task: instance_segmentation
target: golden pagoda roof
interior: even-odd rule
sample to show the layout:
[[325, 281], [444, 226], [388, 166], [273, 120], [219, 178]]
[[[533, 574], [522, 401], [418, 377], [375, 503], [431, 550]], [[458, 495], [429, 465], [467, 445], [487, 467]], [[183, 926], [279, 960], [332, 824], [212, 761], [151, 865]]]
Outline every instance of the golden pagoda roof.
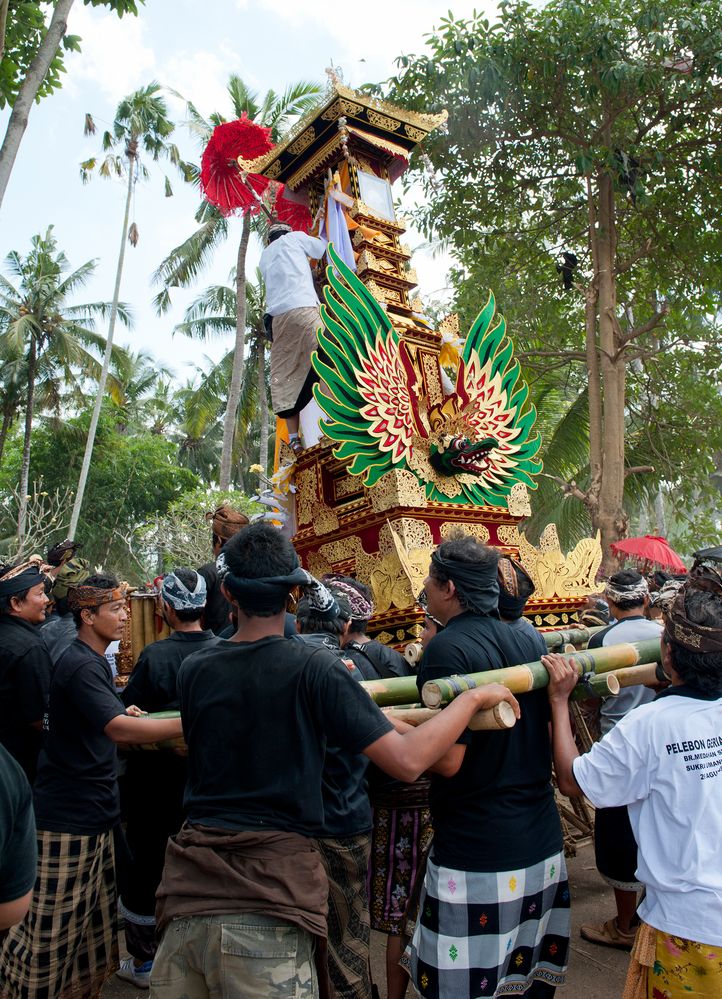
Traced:
[[352, 134], [354, 129], [361, 128], [374, 144], [393, 155], [406, 155], [433, 130], [446, 121], [447, 113], [426, 114], [409, 110], [346, 87], [336, 78], [332, 77], [326, 94], [319, 103], [302, 117], [283, 140], [268, 153], [252, 161], [239, 161], [242, 168], [288, 184], [292, 189], [299, 186], [312, 175], [337, 148], [341, 133], [338, 125], [339, 119], [345, 119]]

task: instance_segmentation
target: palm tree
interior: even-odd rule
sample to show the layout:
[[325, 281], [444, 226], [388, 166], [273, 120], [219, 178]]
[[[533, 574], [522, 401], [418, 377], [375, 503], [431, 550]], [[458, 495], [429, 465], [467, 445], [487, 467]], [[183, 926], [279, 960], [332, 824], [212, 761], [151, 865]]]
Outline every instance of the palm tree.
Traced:
[[32, 430], [38, 384], [43, 385], [46, 398], [57, 408], [60, 384], [73, 382], [76, 370], [89, 379], [100, 377], [100, 365], [91, 350], [108, 352], [105, 339], [95, 331], [96, 317], [103, 318], [113, 309], [126, 325], [131, 324], [127, 306], [120, 302], [71, 305], [68, 300], [94, 274], [95, 262], [91, 260], [69, 274], [70, 266], [63, 252], [58, 250], [51, 225], [44, 236], [37, 235], [31, 240], [31, 252], [23, 259], [15, 250], [6, 257], [6, 270], [18, 283], [0, 275], [0, 353], [14, 365], [16, 373], [22, 370], [26, 390], [23, 453], [21, 469], [18, 538], [22, 539], [25, 529]]
[[[140, 159], [143, 151], [155, 162], [164, 156], [178, 169], [186, 181], [191, 179], [190, 167], [182, 161], [177, 146], [168, 141], [176, 126], [169, 120], [166, 102], [160, 94], [161, 87], [157, 82], [153, 82], [124, 98], [117, 107], [111, 131], [105, 131], [102, 138], [102, 148], [105, 155], [100, 162], [95, 156], [81, 163], [81, 178], [85, 184], [96, 170], [104, 178], [127, 176], [126, 200], [112, 306], [103, 365], [92, 415], [69, 529], [71, 537], [75, 535], [81, 510], [108, 373], [116, 320], [127, 237], [134, 246], [138, 239], [138, 230], [135, 221], [129, 229], [130, 209], [134, 187], [139, 177], [145, 179], [150, 175]], [[92, 117], [86, 114], [85, 134], [94, 134], [96, 130]], [[172, 196], [172, 188], [166, 175], [165, 180], [165, 196]]]
[[[242, 376], [232, 442], [236, 451], [244, 449], [243, 427], [258, 425], [260, 455], [259, 461], [266, 475], [268, 471], [269, 438], [268, 374], [266, 370], [266, 357], [263, 318], [265, 310], [265, 288], [260, 271], [256, 268], [255, 283], [245, 282], [246, 306], [244, 312], [249, 349], [242, 368]], [[186, 310], [185, 320], [173, 330], [194, 338], [207, 339], [235, 331], [238, 313], [236, 292], [234, 288], [220, 285], [208, 287]], [[226, 389], [230, 395], [235, 364], [235, 349], [229, 352], [203, 379], [206, 393], [213, 390], [209, 380], [214, 372], [218, 389], [223, 385], [225, 372], [230, 368], [230, 385]], [[209, 401], [217, 403], [218, 396], [211, 396]], [[258, 410], [258, 420], [254, 420], [254, 408]]]
[[[195, 216], [200, 226], [189, 238], [172, 250], [160, 265], [154, 276], [155, 281], [163, 286], [155, 300], [160, 315], [170, 306], [170, 288], [189, 286], [209, 262], [216, 248], [224, 242], [230, 231], [229, 221], [214, 207], [203, 201]], [[280, 96], [270, 89], [261, 101], [237, 75], [231, 75], [228, 88], [234, 118], [239, 118], [244, 113], [257, 124], [271, 128], [271, 138], [275, 143], [294, 118], [305, 113], [316, 105], [323, 88], [319, 84], [304, 82], [293, 83]], [[227, 489], [230, 483], [234, 434], [243, 378], [244, 346], [246, 327], [245, 261], [252, 225], [251, 217], [247, 212], [243, 217], [236, 261], [236, 291], [235, 342], [232, 374], [225, 414], [220, 476], [220, 489]], [[189, 126], [205, 146], [214, 126], [227, 120], [216, 111], [206, 121], [192, 104], [188, 102]]]
[[148, 416], [162, 405], [160, 398], [156, 399], [156, 394], [167, 395], [171, 371], [160, 363], [148, 352], [142, 350], [136, 353], [127, 350], [113, 365], [109, 374], [109, 395], [118, 408], [123, 431], [133, 427], [145, 427]]

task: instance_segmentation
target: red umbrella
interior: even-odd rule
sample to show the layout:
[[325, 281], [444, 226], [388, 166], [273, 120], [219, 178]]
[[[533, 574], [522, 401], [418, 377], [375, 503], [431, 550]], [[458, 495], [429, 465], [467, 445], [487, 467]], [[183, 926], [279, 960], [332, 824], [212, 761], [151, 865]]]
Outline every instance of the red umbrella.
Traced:
[[640, 537], [623, 539], [612, 543], [610, 547], [613, 553], [624, 558], [631, 558], [643, 569], [657, 568], [675, 573], [683, 573], [687, 571], [686, 567], [680, 558], [669, 545], [664, 537], [647, 535]]
[[239, 157], [251, 161], [271, 150], [273, 146], [270, 136], [270, 129], [254, 124], [245, 113], [239, 119], [219, 125], [214, 130], [201, 158], [201, 188], [206, 199], [217, 207], [223, 216], [229, 216], [235, 212], [258, 211], [260, 206], [249, 186], [260, 196], [268, 186], [270, 179], [258, 174], [242, 173], [237, 161]]

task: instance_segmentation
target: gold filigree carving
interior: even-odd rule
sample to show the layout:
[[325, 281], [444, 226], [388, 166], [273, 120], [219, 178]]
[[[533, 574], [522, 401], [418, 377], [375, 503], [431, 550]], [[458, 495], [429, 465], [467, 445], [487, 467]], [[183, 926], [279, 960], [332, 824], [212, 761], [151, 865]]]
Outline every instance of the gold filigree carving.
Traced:
[[308, 555], [308, 569], [316, 578], [320, 578], [325, 575], [333, 572], [333, 565], [317, 551]]
[[458, 313], [450, 313], [442, 319], [438, 325], [437, 330], [439, 334], [447, 333], [453, 337], [458, 337], [460, 334], [460, 323]]
[[381, 512], [399, 506], [423, 507], [427, 505], [425, 490], [413, 473], [406, 469], [392, 469], [381, 477], [374, 487], [367, 490], [374, 512]]
[[376, 640], [386, 645], [390, 644], [393, 641], [394, 635], [387, 631], [382, 631], [376, 635]]
[[475, 537], [483, 543], [488, 543], [490, 538], [489, 530], [483, 524], [474, 524], [458, 522], [447, 522], [441, 526], [440, 532], [442, 540], [446, 540], [453, 535], [454, 531], [461, 530], [465, 533]]
[[338, 529], [339, 525], [338, 517], [335, 511], [329, 507], [324, 505], [314, 513], [313, 524], [314, 533], [318, 536], [322, 536]]
[[423, 302], [419, 296], [416, 296], [411, 300], [410, 305], [412, 311], [419, 313], [423, 313], [424, 309]]
[[420, 352], [428, 401], [431, 406], [443, 404], [443, 394], [439, 372], [439, 367], [437, 359], [425, 352]]
[[547, 600], [555, 598], [565, 599], [583, 596], [596, 590], [596, 575], [601, 563], [602, 553], [599, 537], [583, 539], [565, 556], [561, 550], [555, 525], [549, 524], [541, 536], [539, 547], [535, 548], [517, 528], [509, 525], [501, 525], [496, 533], [500, 542], [511, 547], [518, 547], [521, 562], [534, 581], [536, 589], [533, 600]]
[[358, 117], [363, 111], [363, 106], [347, 99], [342, 99], [340, 102], [342, 110], [344, 114]]
[[368, 121], [372, 124], [391, 132], [397, 131], [401, 127], [401, 122], [388, 117], [377, 112], [369, 108], [366, 116]]
[[381, 527], [379, 534], [379, 551], [383, 554], [391, 552], [397, 552], [398, 548], [393, 536], [394, 532], [408, 553], [416, 549], [423, 549], [430, 552], [434, 547], [430, 526], [424, 521], [411, 518], [403, 517], [392, 522], [388, 522]]
[[270, 179], [274, 179], [280, 174], [281, 170], [281, 164], [279, 159], [275, 160], [265, 172], [265, 176]]
[[342, 113], [341, 101], [336, 101], [325, 111], [321, 115], [322, 120], [329, 121], [335, 121]]
[[416, 142], [420, 142], [425, 138], [427, 133], [406, 123], [404, 130], [407, 136]]
[[526, 486], [523, 482], [517, 482], [512, 487], [509, 493], [507, 502], [509, 514], [513, 516], [526, 517], [531, 516], [531, 508], [528, 490]]
[[296, 507], [299, 526], [308, 525], [314, 518], [316, 509], [319, 501], [317, 469], [315, 465], [300, 471], [296, 474]]
[[338, 500], [362, 491], [362, 486], [358, 477], [347, 475], [340, 478], [335, 481], [335, 495]]
[[313, 127], [309, 127], [293, 144], [288, 147], [290, 154], [298, 155], [305, 151], [314, 140], [316, 137], [315, 129]]

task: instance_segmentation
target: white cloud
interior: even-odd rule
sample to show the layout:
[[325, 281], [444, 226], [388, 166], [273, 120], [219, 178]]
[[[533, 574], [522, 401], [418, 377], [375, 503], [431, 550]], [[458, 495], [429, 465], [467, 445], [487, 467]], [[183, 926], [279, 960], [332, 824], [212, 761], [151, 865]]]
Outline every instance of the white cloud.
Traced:
[[[402, 53], [420, 52], [424, 46], [424, 35], [430, 33], [449, 9], [437, 0], [364, 0], [361, 10], [351, 15], [344, 11], [343, 5], [330, 6], [327, 0], [307, 0], [302, 5], [296, 0], [254, 0], [252, 7], [265, 9], [278, 15], [285, 25], [295, 24], [311, 32], [319, 30], [331, 36], [338, 46], [335, 52], [328, 54], [342, 67], [347, 85], [355, 86], [385, 78], [395, 71], [394, 61]], [[456, 18], [469, 17], [474, 9], [491, 13], [496, 12], [496, 3], [490, 0], [455, 0], [453, 11]], [[237, 5], [245, 9], [248, 0], [237, 0]]]
[[89, 84], [100, 90], [103, 97], [114, 103], [130, 92], [152, 79], [156, 72], [156, 59], [153, 49], [145, 42], [145, 27], [143, 19], [129, 16], [120, 19], [114, 14], [104, 10], [95, 10], [84, 5], [75, 5], [70, 13], [68, 32], [81, 36], [81, 54], [76, 56], [66, 84], [71, 93], [78, 93]]

